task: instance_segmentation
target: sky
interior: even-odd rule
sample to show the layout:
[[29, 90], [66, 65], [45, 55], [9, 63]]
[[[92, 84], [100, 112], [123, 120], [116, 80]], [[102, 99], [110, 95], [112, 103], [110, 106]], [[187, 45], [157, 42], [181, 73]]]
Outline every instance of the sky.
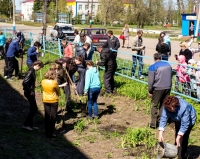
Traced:
[[21, 10], [21, 0], [15, 0], [16, 10]]

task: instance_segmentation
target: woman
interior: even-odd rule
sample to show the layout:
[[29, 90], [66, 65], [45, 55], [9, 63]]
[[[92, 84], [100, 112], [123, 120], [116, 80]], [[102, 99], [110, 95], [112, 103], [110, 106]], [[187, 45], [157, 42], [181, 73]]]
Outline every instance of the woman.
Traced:
[[38, 127], [34, 127], [33, 124], [33, 118], [35, 115], [37, 111], [37, 106], [35, 96], [35, 86], [36, 76], [35, 71], [37, 71], [41, 69], [44, 65], [43, 66], [43, 62], [38, 60], [39, 61], [35, 61], [32, 66], [25, 75], [25, 77], [22, 84], [23, 86], [24, 94], [27, 99], [28, 99], [30, 106], [30, 111], [22, 127], [23, 128], [27, 130], [32, 131], [34, 129], [38, 129]]
[[188, 146], [188, 141], [190, 133], [195, 123], [196, 119], [196, 112], [194, 108], [188, 103], [184, 100], [179, 97], [173, 96], [167, 96], [164, 100], [163, 104], [162, 115], [160, 120], [159, 129], [159, 135], [158, 140], [159, 142], [163, 142], [164, 141], [163, 137], [163, 133], [166, 125], [169, 118], [173, 120], [175, 123], [175, 129], [176, 133], [175, 135], [176, 139], [175, 142], [178, 148], [178, 159], [186, 159], [187, 148]]
[[12, 41], [12, 38], [7, 38], [5, 44], [3, 46], [3, 57], [5, 61], [4, 73], [4, 77], [7, 78], [8, 74], [8, 62], [6, 56], [7, 51], [9, 46]]
[[158, 39], [158, 43], [156, 47], [156, 51], [160, 54], [162, 55], [162, 60], [164, 60], [168, 61], [168, 54], [170, 50], [169, 51], [169, 46], [165, 43], [164, 42], [164, 38], [160, 37]]
[[182, 42], [181, 44], [180, 42], [181, 51], [180, 49], [179, 55], [184, 55], [186, 59], [186, 63], [188, 63], [189, 60], [192, 59], [192, 53], [188, 48], [188, 46], [186, 42]]
[[124, 28], [123, 28], [122, 32], [124, 36], [122, 48], [124, 48], [125, 42], [126, 40], [127, 42], [127, 49], [130, 48], [129, 45], [129, 28], [128, 24], [125, 24]]
[[43, 98], [44, 107], [45, 111], [45, 133], [46, 137], [56, 137], [55, 133], [54, 135], [55, 120], [58, 107], [58, 103], [59, 95], [60, 92], [58, 84], [56, 80], [56, 73], [54, 69], [50, 68], [45, 74], [44, 78], [46, 79], [42, 80]]
[[95, 67], [94, 68], [94, 63], [91, 61], [87, 61], [86, 64], [88, 69], [87, 69], [86, 73], [85, 82], [85, 86], [84, 90], [85, 94], [88, 94], [88, 110], [89, 116], [91, 119], [92, 115], [92, 106], [94, 106], [94, 118], [98, 117], [98, 109], [97, 100], [100, 92], [101, 86], [99, 73]]

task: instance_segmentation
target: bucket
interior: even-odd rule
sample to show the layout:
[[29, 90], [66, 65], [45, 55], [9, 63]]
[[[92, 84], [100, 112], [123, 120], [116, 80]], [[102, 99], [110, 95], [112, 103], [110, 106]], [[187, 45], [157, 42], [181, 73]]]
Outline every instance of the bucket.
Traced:
[[160, 142], [157, 146], [158, 152], [157, 159], [166, 158], [174, 158], [176, 157], [178, 153], [178, 149], [177, 146], [167, 143], [163, 142]]

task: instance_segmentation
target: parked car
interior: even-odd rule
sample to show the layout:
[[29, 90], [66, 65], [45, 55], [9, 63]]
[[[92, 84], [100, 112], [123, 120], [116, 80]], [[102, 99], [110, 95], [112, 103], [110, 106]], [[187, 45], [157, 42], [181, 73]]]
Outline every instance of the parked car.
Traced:
[[104, 44], [109, 38], [107, 34], [107, 32], [105, 28], [85, 28], [81, 30], [81, 33], [83, 33], [91, 38], [92, 42], [93, 42], [94, 46], [96, 46]]
[[64, 34], [66, 38], [67, 37], [70, 41], [73, 41], [75, 37], [74, 34], [74, 28], [72, 24], [57, 23], [56, 24], [53, 28], [54, 29], [50, 30], [50, 36], [54, 38], [56, 38], [58, 33], [58, 32], [56, 31], [60, 29]]

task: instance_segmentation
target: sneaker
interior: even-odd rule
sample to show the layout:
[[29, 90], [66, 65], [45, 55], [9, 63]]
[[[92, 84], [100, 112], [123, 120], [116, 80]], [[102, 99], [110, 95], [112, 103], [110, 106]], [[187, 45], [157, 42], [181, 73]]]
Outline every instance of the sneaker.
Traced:
[[144, 76], [142, 75], [138, 78], [143, 79], [144, 79]]
[[28, 131], [32, 131], [33, 129], [31, 127], [22, 125], [22, 128], [28, 130]]
[[127, 47], [127, 49], [130, 49], [132, 47]]
[[5, 79], [7, 79], [7, 76], [4, 76]]
[[32, 127], [32, 129], [37, 130], [39, 130], [39, 127]]

